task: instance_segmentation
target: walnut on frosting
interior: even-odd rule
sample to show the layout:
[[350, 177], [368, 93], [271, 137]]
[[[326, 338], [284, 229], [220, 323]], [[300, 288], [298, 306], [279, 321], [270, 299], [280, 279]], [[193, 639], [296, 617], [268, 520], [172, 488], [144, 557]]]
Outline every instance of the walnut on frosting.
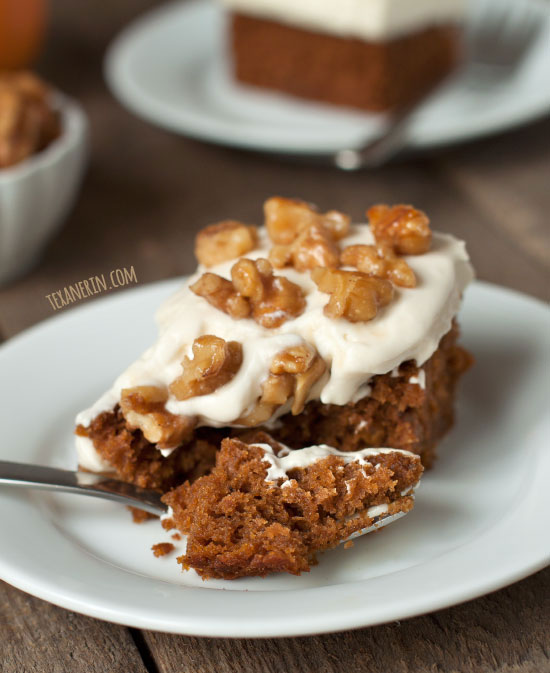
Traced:
[[337, 211], [331, 211], [321, 214], [311, 205], [301, 201], [279, 197], [273, 197], [264, 203], [265, 222], [268, 233], [274, 245], [268, 257], [275, 268], [281, 268], [291, 265], [299, 271], [305, 271], [320, 266], [333, 268], [339, 266], [339, 249], [337, 241], [349, 233], [350, 217]]
[[161, 448], [172, 448], [191, 439], [196, 423], [196, 418], [189, 416], [182, 416], [171, 414], [164, 408], [169, 394], [166, 389], [155, 386], [139, 386], [121, 390], [120, 408], [128, 424], [131, 429], [139, 429], [147, 440]]
[[170, 392], [180, 401], [188, 399], [192, 397], [205, 395], [213, 392], [230, 381], [240, 369], [243, 357], [241, 344], [234, 341], [227, 342], [222, 338], [212, 335], [204, 335], [195, 339], [192, 346], [193, 358], [184, 357], [182, 361], [182, 374], [171, 383], [169, 387]]
[[390, 247], [398, 254], [407, 255], [416, 255], [426, 253], [430, 248], [432, 235], [429, 224], [429, 220], [425, 213], [409, 205], [398, 205], [390, 206], [383, 204], [372, 206], [366, 213], [369, 220], [371, 230], [377, 243]]
[[300, 287], [283, 276], [274, 276], [271, 263], [263, 258], [252, 260], [244, 258], [235, 263], [231, 270], [231, 281], [209, 273], [205, 274], [189, 288], [196, 294], [203, 297], [212, 305], [237, 319], [250, 316], [259, 324], [267, 328], [278, 327], [286, 321], [301, 314], [305, 308], [305, 299]]
[[245, 415], [236, 420], [237, 424], [248, 426], [256, 426], [268, 420], [278, 408], [292, 398], [291, 414], [296, 415], [302, 412], [311, 388], [315, 382], [319, 380], [326, 370], [325, 363], [312, 346], [304, 344], [287, 349], [277, 354], [272, 361], [268, 377], [262, 384], [262, 394], [253, 408]]
[[340, 258], [342, 265], [353, 266], [370, 276], [389, 280], [398, 286], [412, 288], [416, 286], [416, 278], [413, 271], [404, 259], [397, 257], [391, 247], [380, 245], [355, 245], [349, 246], [343, 250]]
[[232, 220], [227, 220], [207, 226], [198, 233], [195, 240], [195, 254], [199, 262], [208, 268], [226, 261], [237, 258], [249, 252], [255, 247], [257, 239], [257, 231], [256, 227]]
[[317, 285], [320, 291], [330, 295], [330, 299], [324, 308], [325, 315], [334, 318], [344, 318], [350, 322], [365, 322], [374, 318], [381, 307], [385, 306], [391, 301], [394, 291], [392, 283], [387, 280], [369, 276], [363, 272], [328, 269], [319, 267], [311, 271], [312, 278]]
[[271, 197], [264, 204], [265, 225], [271, 240], [275, 243], [285, 245], [291, 244], [301, 231], [313, 224], [323, 226], [329, 233], [333, 240], [338, 240], [346, 236], [349, 232], [350, 220], [349, 216], [334, 210], [323, 214], [310, 204], [299, 200], [280, 197]]

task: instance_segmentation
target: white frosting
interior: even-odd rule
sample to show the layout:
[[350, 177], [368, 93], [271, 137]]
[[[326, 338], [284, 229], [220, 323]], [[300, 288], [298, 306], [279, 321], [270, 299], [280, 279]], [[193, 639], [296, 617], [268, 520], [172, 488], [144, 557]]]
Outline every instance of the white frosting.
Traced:
[[311, 30], [342, 36], [357, 37], [365, 40], [382, 41], [430, 26], [461, 23], [464, 19], [467, 8], [467, 0], [337, 0], [258, 0], [221, 0], [229, 10], [262, 18], [269, 19]]
[[[309, 399], [319, 399], [326, 404], [345, 404], [369, 393], [368, 381], [373, 375], [389, 373], [406, 360], [415, 360], [419, 367], [434, 353], [442, 336], [449, 331], [453, 318], [459, 309], [462, 292], [473, 276], [464, 243], [449, 235], [435, 233], [431, 250], [424, 254], [405, 258], [417, 276], [417, 288], [396, 288], [394, 300], [369, 322], [354, 323], [325, 316], [322, 310], [330, 297], [318, 290], [309, 273], [300, 273], [290, 268], [275, 271], [303, 287], [306, 298], [306, 309], [303, 314], [275, 329], [264, 328], [251, 319], [235, 320], [189, 290], [189, 286], [205, 271], [201, 267], [157, 312], [159, 336], [156, 342], [116, 380], [113, 386], [93, 406], [77, 415], [77, 423], [86, 426], [101, 412], [111, 410], [119, 402], [121, 389], [147, 385], [166, 387], [182, 373], [181, 361], [184, 355], [191, 356], [193, 339], [209, 333], [243, 345], [243, 362], [234, 379], [210, 394], [179, 401], [171, 396], [165, 407], [173, 414], [197, 416], [199, 424], [214, 427], [229, 425], [253, 406], [259, 397], [273, 357], [287, 348], [306, 342], [314, 346], [327, 365], [327, 371], [311, 390]], [[373, 242], [369, 227], [357, 224], [342, 244], [349, 245]], [[270, 245], [265, 231], [260, 229], [258, 248], [245, 255], [253, 259], [267, 256]], [[89, 444], [78, 439], [81, 464], [89, 469], [94, 460]], [[231, 260], [208, 270], [228, 279], [235, 260]], [[288, 404], [278, 410], [278, 416], [289, 410]], [[165, 449], [162, 455], [168, 455], [171, 449]]]
[[408, 383], [413, 384], [417, 384], [420, 388], [424, 390], [426, 386], [426, 375], [424, 369], [419, 369], [418, 376], [411, 376], [408, 381]]
[[266, 476], [266, 482], [276, 482], [280, 479], [284, 480], [281, 486], [288, 486], [290, 482], [287, 472], [298, 468], [305, 468], [329, 456], [337, 456], [343, 459], [345, 464], [356, 462], [361, 465], [365, 465], [369, 458], [382, 454], [397, 453], [411, 457], [418, 461], [420, 457], [408, 451], [391, 448], [369, 448], [353, 452], [342, 452], [328, 445], [316, 445], [292, 451], [285, 451], [278, 456], [276, 456], [271, 446], [267, 444], [259, 443], [254, 445], [264, 449], [264, 459], [270, 463]]

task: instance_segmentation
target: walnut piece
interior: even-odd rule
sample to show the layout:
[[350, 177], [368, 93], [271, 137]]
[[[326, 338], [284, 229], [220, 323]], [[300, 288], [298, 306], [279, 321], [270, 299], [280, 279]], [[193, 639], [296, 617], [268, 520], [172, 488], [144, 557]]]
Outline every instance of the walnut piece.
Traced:
[[194, 293], [205, 298], [212, 305], [237, 319], [251, 316], [258, 323], [267, 328], [278, 327], [286, 321], [301, 314], [305, 308], [305, 300], [301, 288], [284, 277], [275, 276], [270, 262], [265, 259], [252, 260], [245, 258], [235, 263], [231, 270], [231, 281], [207, 272], [190, 288]]
[[318, 267], [312, 271], [311, 276], [321, 292], [330, 294], [330, 298], [324, 309], [325, 315], [334, 318], [344, 318], [350, 322], [362, 322], [371, 320], [376, 316], [379, 309], [389, 303], [393, 296], [393, 285], [387, 280], [369, 276], [359, 271], [349, 271], [329, 269]]
[[236, 423], [248, 426], [256, 426], [266, 421], [272, 416], [276, 409], [284, 404], [292, 397], [294, 398], [291, 409], [292, 414], [296, 415], [302, 412], [310, 390], [314, 383], [322, 376], [326, 369], [325, 363], [312, 347], [307, 345], [301, 345], [287, 349], [277, 354], [272, 362], [269, 375], [262, 385], [262, 394], [253, 409], [247, 414], [237, 419]]
[[330, 211], [324, 214], [319, 213], [315, 207], [303, 201], [279, 197], [272, 197], [264, 203], [265, 224], [269, 235], [274, 244], [289, 245], [298, 237], [299, 233], [313, 225], [322, 226], [333, 240], [339, 240], [349, 233], [350, 217], [338, 211]]
[[341, 263], [348, 266], [354, 266], [360, 271], [374, 277], [390, 280], [396, 285], [408, 288], [416, 287], [416, 276], [405, 260], [396, 256], [392, 248], [381, 245], [376, 246], [370, 245], [353, 245], [343, 249], [340, 259]]
[[367, 215], [372, 232], [377, 243], [391, 247], [397, 254], [410, 255], [423, 254], [429, 250], [431, 243], [431, 231], [429, 225], [429, 220], [425, 213], [409, 205], [396, 205], [391, 207], [384, 204], [374, 206], [367, 211]]
[[232, 220], [227, 220], [207, 226], [197, 234], [195, 242], [195, 254], [198, 261], [206, 267], [214, 266], [225, 261], [239, 257], [247, 253], [255, 247], [257, 239], [257, 232], [256, 227], [246, 225], [240, 222]]
[[170, 384], [169, 390], [180, 401], [194, 397], [209, 394], [230, 381], [238, 371], [242, 363], [242, 345], [234, 341], [227, 342], [223, 339], [212, 335], [204, 335], [194, 340], [192, 347], [193, 360], [185, 356], [181, 363], [183, 370], [181, 375]]
[[0, 72], [0, 168], [12, 166], [40, 151], [60, 135], [60, 124], [58, 112], [52, 108], [48, 100], [50, 95], [48, 87], [38, 78], [28, 71]]
[[135, 429], [140, 429], [144, 436], [149, 442], [157, 444], [158, 448], [172, 448], [190, 439], [197, 421], [194, 417], [177, 416], [168, 412], [165, 408], [165, 404], [168, 398], [168, 390], [153, 386], [138, 386], [133, 388], [129, 388], [121, 390], [120, 408], [130, 428]]
[[269, 258], [275, 268], [281, 268], [291, 264], [299, 273], [319, 266], [334, 268], [339, 266], [339, 247], [334, 241], [326, 228], [320, 224], [311, 224], [300, 232], [294, 241], [289, 245], [275, 244], [270, 251]]
[[207, 272], [202, 275], [194, 284], [190, 286], [190, 290], [197, 295], [206, 299], [210, 304], [228, 314], [235, 319], [240, 319], [249, 317], [251, 310], [249, 302], [235, 290], [232, 282], [213, 273]]

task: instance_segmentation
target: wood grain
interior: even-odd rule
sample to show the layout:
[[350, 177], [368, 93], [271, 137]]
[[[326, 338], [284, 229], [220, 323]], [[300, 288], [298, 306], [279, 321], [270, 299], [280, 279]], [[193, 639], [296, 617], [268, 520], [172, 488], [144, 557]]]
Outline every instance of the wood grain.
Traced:
[[273, 640], [227, 639], [205, 639], [146, 632], [145, 637], [161, 673], [278, 673], [282, 671], [306, 673], [351, 673], [357, 671], [368, 673], [417, 673], [444, 671], [451, 673], [547, 673], [550, 669], [550, 641], [548, 634], [550, 623], [550, 568], [516, 585], [473, 602], [406, 621], [344, 633], [303, 638]]
[[[360, 219], [366, 207], [377, 201], [416, 203], [430, 214], [435, 229], [452, 232], [466, 240], [479, 277], [546, 299], [550, 299], [550, 120], [543, 120], [508, 134], [403, 160], [372, 173], [344, 174], [322, 167], [211, 146], [180, 138], [149, 125], [125, 111], [110, 95], [102, 79], [102, 54], [112, 38], [134, 16], [156, 4], [151, 0], [114, 0], [100, 5], [92, 0], [53, 0], [50, 40], [39, 68], [43, 74], [83, 103], [91, 123], [92, 157], [80, 197], [60, 234], [51, 242], [39, 264], [26, 278], [0, 290], [0, 334], [6, 339], [54, 313], [44, 295], [71, 283], [116, 268], [134, 266], [140, 284], [186, 273], [193, 269], [192, 240], [195, 232], [207, 223], [230, 217], [258, 223], [264, 198], [275, 193], [317, 201], [322, 208], [339, 208]], [[87, 618], [47, 604], [0, 583], [0, 670], [4, 673], [78, 673], [82, 671], [113, 673], [212, 673], [350, 673], [355, 672], [550, 673], [550, 572], [549, 568], [513, 586], [473, 602], [403, 622], [340, 634], [281, 640], [204, 639], [138, 631]]]
[[127, 628], [92, 619], [51, 605], [0, 582], [0, 671], [4, 673], [148, 673]]

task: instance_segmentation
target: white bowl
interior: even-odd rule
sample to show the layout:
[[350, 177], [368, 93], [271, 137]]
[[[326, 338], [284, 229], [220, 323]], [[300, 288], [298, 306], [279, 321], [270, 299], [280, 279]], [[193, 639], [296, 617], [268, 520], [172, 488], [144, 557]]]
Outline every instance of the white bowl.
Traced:
[[59, 229], [75, 200], [84, 170], [88, 152], [88, 123], [83, 109], [74, 101], [62, 95], [56, 94], [56, 107], [60, 110], [62, 128], [61, 135], [43, 151], [10, 168], [0, 170], [0, 284], [7, 283], [29, 270], [36, 261], [47, 243]]

